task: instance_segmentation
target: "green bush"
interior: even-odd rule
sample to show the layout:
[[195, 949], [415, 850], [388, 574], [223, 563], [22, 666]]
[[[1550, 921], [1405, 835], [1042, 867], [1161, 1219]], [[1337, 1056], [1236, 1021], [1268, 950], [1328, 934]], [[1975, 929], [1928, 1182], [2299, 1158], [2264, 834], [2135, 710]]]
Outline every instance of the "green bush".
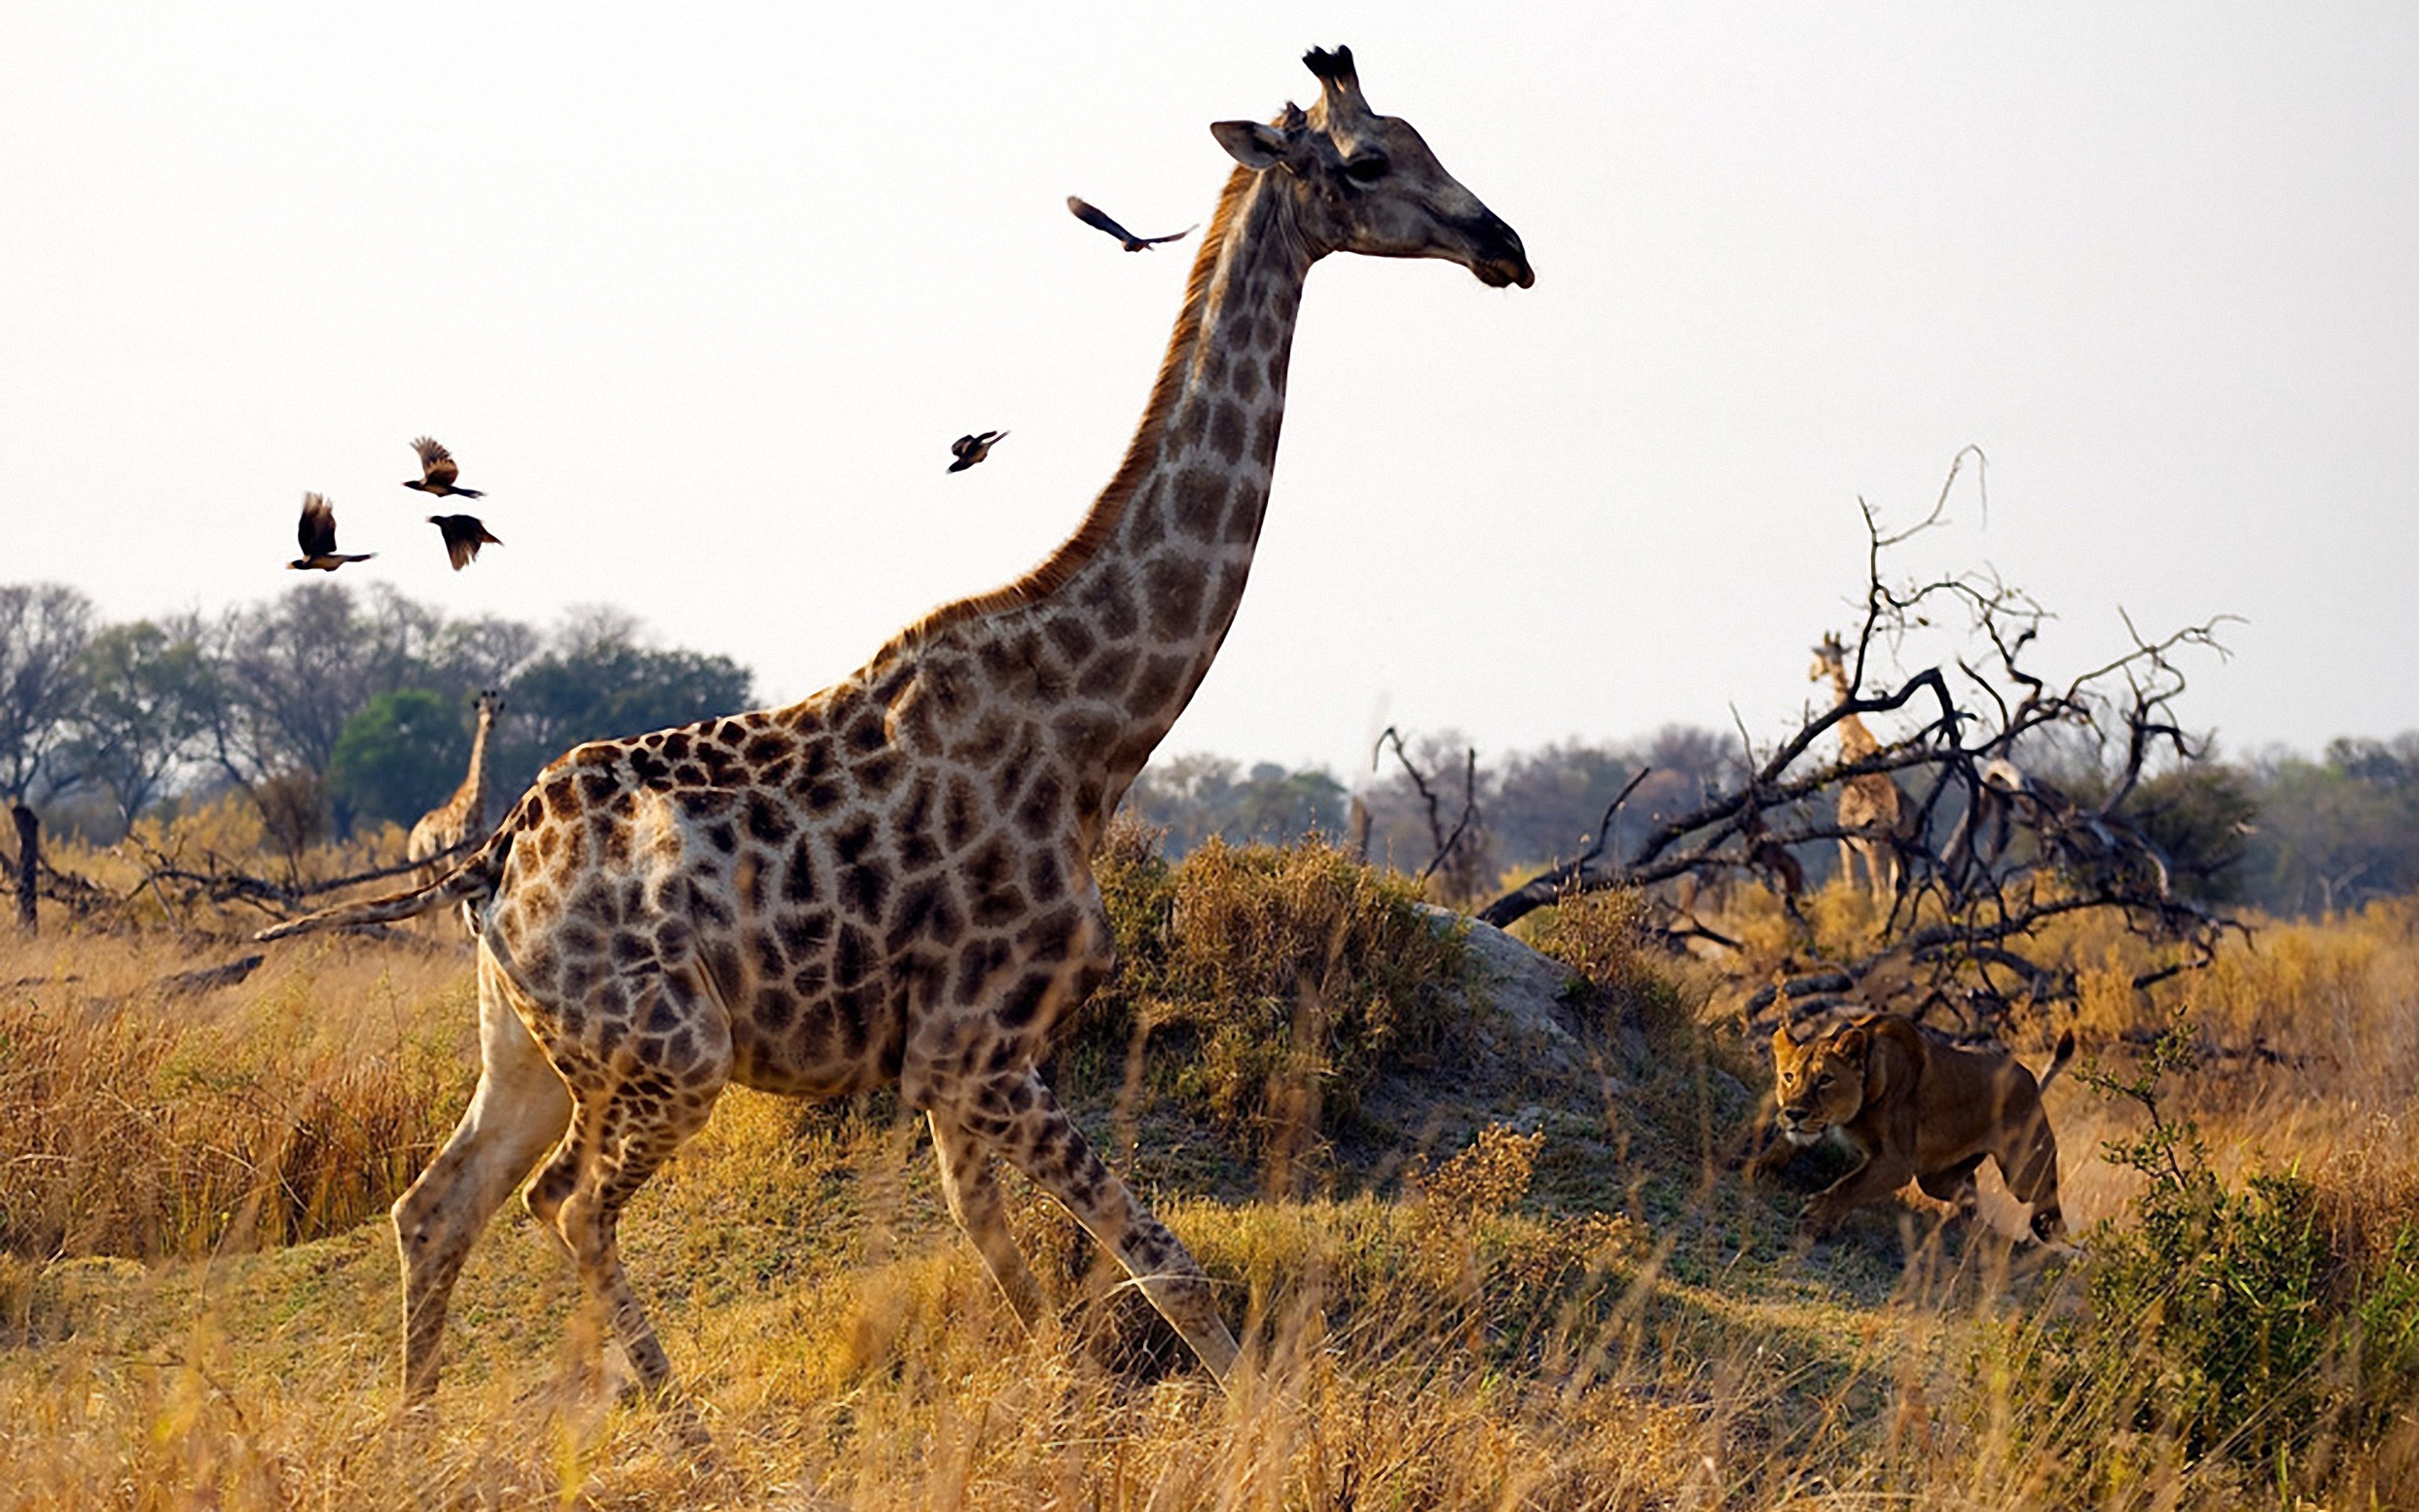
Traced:
[[2334, 1242], [2325, 1218], [2329, 1193], [2299, 1170], [2253, 1174], [2231, 1187], [2215, 1172], [2192, 1122], [2171, 1117], [2159, 1098], [2159, 1082], [2195, 1064], [2191, 1030], [2179, 1020], [2128, 1079], [2091, 1070], [2083, 1079], [2145, 1107], [2148, 1125], [2140, 1137], [2108, 1145], [2108, 1157], [2148, 1178], [2130, 1223], [2103, 1223], [2086, 1241], [2090, 1318], [2077, 1327], [2058, 1360], [2076, 1397], [2112, 1402], [2118, 1427], [2164, 1433], [2193, 1459], [2215, 1455], [2275, 1476], [2280, 1489], [2343, 1446], [2373, 1444], [2419, 1390], [2419, 1215], [2404, 1215], [2382, 1253], [2363, 1257]]
[[1637, 889], [1615, 888], [1572, 893], [1523, 920], [1517, 930], [1534, 948], [1571, 969], [1574, 977], [1566, 991], [1566, 1001], [1587, 1022], [1603, 1027], [1624, 1014], [1635, 1014], [1643, 1026], [1665, 1036], [1694, 1027], [1694, 1016], [1680, 977], [1685, 968], [1673, 953], [1654, 944], [1647, 931], [1649, 913], [1644, 894]]

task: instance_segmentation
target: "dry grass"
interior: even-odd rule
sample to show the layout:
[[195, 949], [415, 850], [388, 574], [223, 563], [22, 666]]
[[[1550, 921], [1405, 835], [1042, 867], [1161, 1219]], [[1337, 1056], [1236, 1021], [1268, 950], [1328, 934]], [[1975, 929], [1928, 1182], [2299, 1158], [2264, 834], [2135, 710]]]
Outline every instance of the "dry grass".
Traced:
[[1063, 1038], [1061, 1089], [1077, 1097], [1093, 1090], [1195, 1108], [1282, 1193], [1308, 1190], [1326, 1172], [1331, 1134], [1354, 1120], [1372, 1078], [1389, 1065], [1432, 1064], [1469, 1020], [1461, 939], [1438, 923], [1407, 880], [1371, 870], [1316, 839], [1288, 846], [1230, 846], [1214, 839], [1174, 864], [1160, 859], [1157, 833], [1124, 819], [1113, 826], [1096, 868], [1116, 936], [1120, 969], [1080, 1010]]
[[[573, 1283], [552, 1246], [517, 1212], [496, 1222], [458, 1286], [447, 1379], [432, 1416], [399, 1416], [392, 1239], [378, 1215], [461, 1106], [473, 1070], [468, 956], [446, 940], [321, 940], [278, 952], [243, 986], [199, 1000], [162, 1000], [148, 984], [229, 948], [208, 932], [54, 933], [0, 953], [0, 1508], [72, 1505], [1470, 1508], [2396, 1505], [2419, 1495], [2419, 1426], [2408, 1410], [2284, 1467], [2184, 1452], [2115, 1391], [2076, 1388], [2088, 1268], [1941, 1234], [1915, 1202], [1805, 1255], [1791, 1249], [1787, 1202], [1744, 1191], [1718, 1169], [1728, 1126], [1751, 1103], [1748, 1057], [1692, 1012], [1711, 990], [1700, 974], [1661, 972], [1627, 942], [1619, 904], [1539, 925], [1597, 992], [1572, 999], [1598, 1061], [1580, 1081], [1510, 1078], [1500, 1107], [1442, 1125], [1406, 1120], [1422, 1089], [1440, 1117], [1473, 1079], [1448, 1023], [1389, 1014], [1450, 1012], [1448, 999], [1371, 994], [1364, 970], [1335, 971], [1341, 918], [1390, 918], [1394, 898], [1334, 870], [1332, 858], [1232, 854], [1204, 894], [1169, 901], [1170, 962], [1217, 976], [1184, 1007], [1161, 978], [1156, 1023], [1205, 1013], [1200, 995], [1238, 991], [1293, 1047], [1301, 982], [1383, 1031], [1353, 1049], [1373, 1108], [1360, 1136], [1432, 1151], [1390, 1166], [1335, 1164], [1318, 1199], [1193, 1171], [1269, 1154], [1246, 1127], [1222, 1144], [1204, 1089], [1101, 1076], [1102, 1096], [1081, 1106], [1210, 1270], [1249, 1337], [1250, 1367], [1224, 1396], [1151, 1330], [1053, 1206], [1020, 1191], [1017, 1223], [1046, 1286], [1066, 1300], [1061, 1336], [1026, 1339], [946, 1216], [918, 1130], [879, 1098], [835, 1114], [738, 1091], [624, 1222], [625, 1248], [684, 1380], [714, 1426], [721, 1461], [701, 1472], [677, 1451], [659, 1414], [569, 1391]], [[2179, 1094], [2226, 1176], [2297, 1167], [2315, 1182], [2329, 1253], [2384, 1275], [2418, 1206], [2419, 945], [2410, 909], [2383, 908], [2324, 925], [2275, 926], [2188, 986], [2211, 1043], [2273, 1055], [2214, 1060]], [[2138, 1133], [2138, 1115], [2069, 1079], [2052, 1088], [2072, 1220], [2128, 1222], [2141, 1178], [2097, 1157], [2100, 1139]], [[2147, 1012], [2102, 986], [2086, 1009], [2098, 1053]], [[1152, 1057], [1189, 1052], [1220, 1031], [1209, 1018], [1148, 1045]], [[1283, 1060], [1232, 1085], [1298, 1086], [1304, 1064]], [[2123, 942], [2076, 939], [2078, 957], [2122, 970]], [[1264, 959], [1238, 946], [1326, 918]], [[1291, 899], [1252, 924], [1258, 894]], [[1614, 1042], [1643, 1025], [1643, 1057]]]
[[21, 983], [0, 997], [0, 1104], [9, 1110], [0, 1173], [0, 1250], [18, 1255], [190, 1256], [325, 1237], [380, 1213], [441, 1142], [475, 1075], [474, 1005], [464, 950], [374, 950], [341, 939], [278, 955], [237, 992], [200, 999], [162, 995], [155, 984], [194, 962], [169, 937], [74, 937], [10, 953], [8, 971]]

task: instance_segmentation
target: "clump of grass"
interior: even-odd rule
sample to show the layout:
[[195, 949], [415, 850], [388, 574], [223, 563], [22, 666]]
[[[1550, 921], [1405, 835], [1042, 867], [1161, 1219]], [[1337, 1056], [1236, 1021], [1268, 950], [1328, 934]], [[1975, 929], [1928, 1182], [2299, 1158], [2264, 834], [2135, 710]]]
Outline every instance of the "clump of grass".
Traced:
[[1074, 1083], [1114, 1086], [1125, 1075], [1140, 1090], [1197, 1110], [1257, 1154], [1282, 1153], [1351, 1117], [1370, 1077], [1382, 1067], [1428, 1064], [1467, 1025], [1471, 1015], [1462, 937], [1424, 906], [1412, 882], [1373, 869], [1317, 839], [1286, 846], [1232, 846], [1214, 839], [1174, 864], [1159, 855], [1156, 834], [1121, 821], [1095, 865], [1116, 935], [1120, 968], [1081, 1010], [1065, 1053]]
[[1399, 1350], [1495, 1365], [1542, 1354], [1568, 1360], [1595, 1348], [1603, 1315], [1627, 1284], [1629, 1267], [1643, 1246], [1639, 1226], [1616, 1214], [1531, 1210], [1524, 1203], [1545, 1135], [1496, 1124], [1481, 1130], [1470, 1145], [1412, 1177], [1407, 1203], [1363, 1195], [1338, 1201], [1264, 1203], [1214, 1209], [1183, 1204], [1170, 1210], [1213, 1280], [1236, 1288], [1278, 1349], [1302, 1348], [1305, 1328], [1318, 1340], [1349, 1339], [1354, 1355], [1373, 1359]]
[[1707, 995], [1698, 971], [1648, 937], [1645, 894], [1636, 889], [1609, 888], [1571, 894], [1524, 920], [1520, 932], [1534, 948], [1570, 968], [1575, 979], [1569, 1000], [1591, 1023], [1602, 1027], [1628, 1018], [1636, 1020], [1652, 1034], [1667, 1035], [1694, 1027], [1696, 1007]]
[[1415, 1183], [1426, 1211], [1440, 1223], [1466, 1225], [1486, 1214], [1509, 1210], [1527, 1194], [1545, 1135], [1537, 1131], [1523, 1133], [1503, 1123], [1483, 1128], [1471, 1145], [1422, 1174]]

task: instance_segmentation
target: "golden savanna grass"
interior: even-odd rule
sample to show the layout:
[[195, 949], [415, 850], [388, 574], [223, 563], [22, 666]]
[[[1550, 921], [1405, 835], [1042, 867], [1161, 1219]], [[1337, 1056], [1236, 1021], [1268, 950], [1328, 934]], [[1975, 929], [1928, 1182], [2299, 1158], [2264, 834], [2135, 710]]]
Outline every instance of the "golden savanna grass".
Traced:
[[[152, 902], [134, 925], [64, 922], [0, 954], [0, 1506], [1698, 1507], [2408, 1505], [2419, 1496], [2419, 1432], [2410, 1406], [2371, 1401], [2417, 1318], [2382, 1312], [2277, 1403], [2317, 1427], [2199, 1446], [2158, 1410], [2174, 1352], [2117, 1351], [2101, 1320], [2148, 1179], [2097, 1153], [2143, 1131], [2143, 1109], [2066, 1078], [2051, 1088], [2070, 1215], [2092, 1253], [2063, 1260], [1946, 1232], [1919, 1201], [1873, 1211], [1811, 1253], [1791, 1246], [1794, 1192], [1746, 1191], [1721, 1166], [1762, 1074], [1726, 1010], [1743, 985], [1643, 946], [1631, 899], [1574, 902], [1527, 931], [1569, 968], [1562, 1021], [1583, 1047], [1568, 1070], [1526, 1061], [1469, 994], [1464, 951], [1409, 894], [1326, 848], [1211, 849], [1171, 868], [1126, 838], [1103, 870], [1129, 963], [1071, 1033], [1054, 1073], [1087, 1130], [1196, 1251], [1248, 1335], [1249, 1367], [1220, 1394], [1049, 1203], [1018, 1187], [1023, 1245], [1063, 1309], [1054, 1338], [1027, 1339], [947, 1217], [920, 1130], [884, 1095], [820, 1109], [738, 1091], [625, 1219], [625, 1253], [720, 1450], [704, 1471], [679, 1452], [661, 1413], [574, 1386], [580, 1312], [567, 1266], [516, 1206], [492, 1225], [456, 1289], [446, 1380], [432, 1415], [398, 1414], [398, 1286], [383, 1209], [447, 1132], [475, 1075], [469, 955], [445, 929], [278, 946], [241, 986], [198, 997], [162, 994], [167, 974], [244, 954], [235, 915]], [[2164, 1092], [2163, 1111], [2193, 1116], [2220, 1180], [2297, 1171], [2312, 1187], [2331, 1298], [2395, 1300], [2378, 1278], [2419, 1273], [2419, 913], [2396, 904], [2317, 924], [2271, 924], [2175, 990], [2213, 1054]], [[2059, 946], [2090, 969], [2079, 1022], [2088, 1059], [2122, 1073], [2128, 1034], [2164, 1021], [2122, 987], [2134, 945], [2080, 929]], [[1817, 900], [1823, 949], [1844, 950], [1871, 921], [1841, 892]], [[1764, 928], [1763, 901], [1743, 898], [1733, 929]], [[109, 857], [60, 858], [111, 882]]]

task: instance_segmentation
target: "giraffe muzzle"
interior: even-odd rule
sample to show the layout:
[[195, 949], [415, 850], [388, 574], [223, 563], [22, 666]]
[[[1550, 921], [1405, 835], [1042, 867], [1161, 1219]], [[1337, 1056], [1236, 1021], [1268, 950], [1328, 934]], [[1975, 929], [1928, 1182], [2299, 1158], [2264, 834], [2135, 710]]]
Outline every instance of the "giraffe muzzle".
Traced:
[[1491, 212], [1482, 211], [1477, 217], [1455, 228], [1468, 240], [1471, 271], [1486, 285], [1495, 289], [1514, 285], [1526, 289], [1534, 285], [1534, 275], [1518, 234]]

